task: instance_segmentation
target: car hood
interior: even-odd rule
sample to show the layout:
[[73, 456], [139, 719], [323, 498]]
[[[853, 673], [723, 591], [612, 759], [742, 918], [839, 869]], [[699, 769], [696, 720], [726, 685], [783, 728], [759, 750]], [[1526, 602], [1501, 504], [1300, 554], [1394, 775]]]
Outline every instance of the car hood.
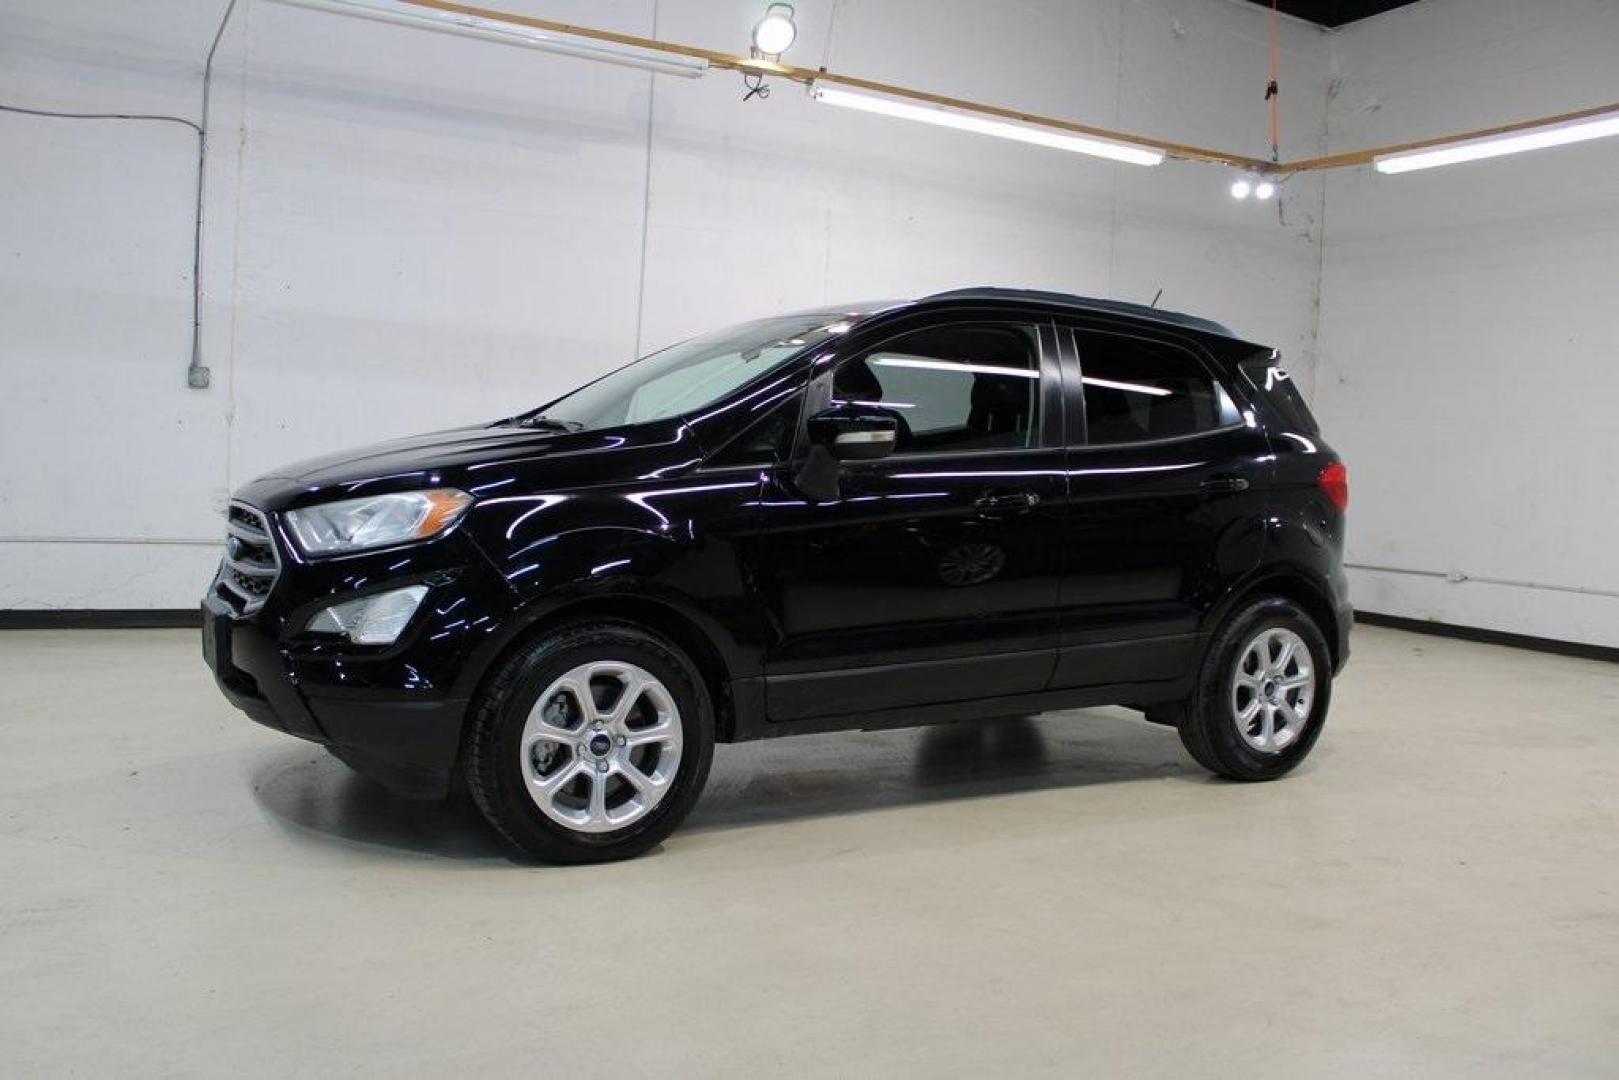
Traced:
[[586, 432], [557, 432], [510, 426], [471, 426], [406, 437], [315, 457], [277, 468], [248, 484], [240, 494], [252, 502], [286, 505], [335, 497], [439, 485], [474, 488], [541, 467], [548, 473], [586, 471], [599, 480], [610, 480], [621, 471], [632, 476], [649, 455], [661, 457], [665, 448], [683, 438], [680, 423], [655, 423]]

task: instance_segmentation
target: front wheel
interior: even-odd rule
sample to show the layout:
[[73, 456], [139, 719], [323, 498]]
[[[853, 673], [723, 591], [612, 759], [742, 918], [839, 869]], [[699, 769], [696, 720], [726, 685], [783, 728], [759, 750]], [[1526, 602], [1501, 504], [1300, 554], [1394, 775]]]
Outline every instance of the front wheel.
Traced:
[[1195, 691], [1177, 713], [1179, 733], [1189, 753], [1204, 767], [1227, 778], [1246, 781], [1276, 779], [1296, 767], [1309, 753], [1323, 729], [1330, 700], [1332, 674], [1331, 657], [1321, 631], [1307, 613], [1287, 599], [1272, 597], [1256, 600], [1234, 613], [1216, 634], [1207, 653]]
[[692, 808], [706, 780], [714, 745], [713, 709], [706, 689], [690, 660], [672, 643], [629, 623], [595, 623], [566, 626], [522, 647], [503, 666], [474, 705], [465, 760], [468, 786], [483, 814], [506, 839], [524, 853], [554, 863], [601, 862], [638, 855], [668, 836]]

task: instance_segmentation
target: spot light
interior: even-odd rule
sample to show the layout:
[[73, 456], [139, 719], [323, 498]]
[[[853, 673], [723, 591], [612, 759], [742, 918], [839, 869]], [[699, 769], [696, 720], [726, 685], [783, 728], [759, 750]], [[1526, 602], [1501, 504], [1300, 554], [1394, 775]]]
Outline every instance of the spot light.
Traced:
[[1240, 176], [1231, 183], [1229, 190], [1232, 197], [1238, 200], [1245, 200], [1251, 196], [1260, 201], [1270, 200], [1277, 194], [1277, 185], [1271, 180], [1262, 176], [1250, 174]]
[[791, 46], [796, 37], [793, 7], [787, 3], [771, 3], [753, 29], [752, 36], [753, 45], [759, 54], [766, 56], [779, 56]]

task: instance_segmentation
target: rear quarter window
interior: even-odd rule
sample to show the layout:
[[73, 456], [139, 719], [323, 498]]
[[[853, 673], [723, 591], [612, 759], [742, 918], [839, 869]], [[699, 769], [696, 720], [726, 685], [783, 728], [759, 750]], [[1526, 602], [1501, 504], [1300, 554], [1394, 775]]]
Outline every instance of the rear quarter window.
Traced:
[[1268, 351], [1242, 362], [1239, 366], [1245, 377], [1289, 425], [1306, 434], [1313, 435], [1319, 434], [1319, 425], [1279, 357]]

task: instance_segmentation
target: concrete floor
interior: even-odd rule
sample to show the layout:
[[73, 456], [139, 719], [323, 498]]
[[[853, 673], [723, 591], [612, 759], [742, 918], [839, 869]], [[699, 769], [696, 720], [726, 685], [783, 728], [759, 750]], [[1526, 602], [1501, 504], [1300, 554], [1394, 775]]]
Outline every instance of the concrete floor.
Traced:
[[524, 867], [505, 860], [470, 807], [401, 803], [314, 748], [258, 728], [226, 706], [208, 680], [189, 631], [0, 632], [0, 1072], [13, 1076], [378, 1074], [734, 1076], [1063, 1075], [1619, 1075], [1619, 667], [1362, 627], [1325, 736], [1308, 765], [1278, 785], [1242, 786], [1212, 781], [1188, 760], [1174, 734], [1111, 709], [1054, 715], [997, 729], [956, 728], [807, 738], [719, 749], [712, 784], [689, 823], [660, 851], [632, 863], [577, 869]]

